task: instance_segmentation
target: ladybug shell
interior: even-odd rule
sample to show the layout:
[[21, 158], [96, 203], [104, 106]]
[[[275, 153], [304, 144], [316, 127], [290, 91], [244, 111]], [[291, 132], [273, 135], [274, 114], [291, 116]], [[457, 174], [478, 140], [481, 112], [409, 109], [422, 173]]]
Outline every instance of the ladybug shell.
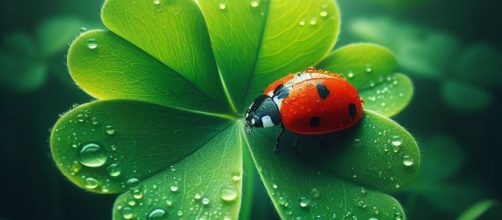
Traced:
[[[342, 130], [350, 127], [357, 123], [362, 117], [363, 113], [363, 104], [356, 89], [341, 77], [331, 73], [300, 73], [298, 74], [291, 74], [280, 79], [271, 85], [265, 90], [265, 94], [273, 97], [279, 108], [282, 123], [290, 131], [301, 134], [324, 134]], [[274, 92], [283, 94], [280, 97], [275, 95]]]

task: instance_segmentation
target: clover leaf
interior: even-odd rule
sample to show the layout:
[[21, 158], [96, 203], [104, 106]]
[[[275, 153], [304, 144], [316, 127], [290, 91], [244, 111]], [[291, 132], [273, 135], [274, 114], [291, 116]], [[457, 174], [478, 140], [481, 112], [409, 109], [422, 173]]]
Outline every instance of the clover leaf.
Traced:
[[[243, 171], [247, 147], [272, 200], [282, 218], [334, 217], [339, 216], [386, 219], [391, 218], [403, 219], [405, 215], [400, 204], [385, 192], [393, 192], [409, 183], [418, 171], [420, 156], [417, 144], [408, 132], [387, 117], [397, 114], [409, 103], [413, 92], [412, 84], [405, 75], [395, 74], [396, 58], [387, 49], [371, 44], [355, 44], [331, 52], [340, 30], [340, 16], [337, 4], [330, 0], [313, 0], [306, 2], [298, 0], [218, 0], [196, 1], [176, 0], [164, 1], [106, 0], [102, 12], [102, 18], [107, 30], [93, 30], [79, 36], [71, 46], [68, 55], [68, 66], [72, 77], [83, 90], [99, 100], [77, 107], [62, 116], [53, 128], [51, 136], [51, 151], [58, 167], [67, 178], [82, 189], [97, 193], [121, 193], [113, 208], [114, 219], [176, 218], [199, 219], [237, 219], [241, 206], [246, 209], [248, 189], [243, 189], [247, 170]], [[359, 89], [366, 104], [365, 116], [358, 125], [346, 131], [322, 136], [322, 149], [306, 136], [299, 143], [300, 153], [294, 154], [287, 140], [280, 154], [271, 153], [278, 129], [259, 130], [253, 136], [244, 132], [242, 115], [253, 98], [261, 94], [266, 86], [286, 74], [301, 71], [311, 65], [342, 74]]]

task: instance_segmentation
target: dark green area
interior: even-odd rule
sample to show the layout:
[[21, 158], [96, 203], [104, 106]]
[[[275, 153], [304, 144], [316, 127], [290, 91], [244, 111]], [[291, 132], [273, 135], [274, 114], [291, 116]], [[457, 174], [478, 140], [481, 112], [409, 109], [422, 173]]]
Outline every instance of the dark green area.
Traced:
[[[450, 70], [441, 80], [424, 77], [406, 68], [405, 73], [411, 76], [415, 85], [415, 93], [413, 101], [395, 120], [412, 133], [423, 148], [422, 156], [424, 170], [428, 162], [442, 168], [460, 159], [459, 166], [451, 170], [443, 179], [435, 180], [437, 173], [422, 173], [417, 182], [397, 195], [410, 219], [449, 219], [457, 217], [474, 204], [485, 199], [501, 200], [502, 196], [499, 159], [502, 145], [499, 126], [502, 122], [502, 118], [497, 114], [501, 107], [502, 87], [460, 77], [466, 74]], [[85, 103], [92, 99], [70, 81], [60, 80], [56, 68], [65, 75], [65, 50], [50, 58], [55, 70], [50, 70], [45, 83], [30, 92], [12, 90], [9, 86], [0, 84], [0, 208], [0, 219], [38, 219], [42, 216], [46, 219], [110, 219], [112, 206], [115, 196], [96, 195], [82, 191], [69, 182], [60, 174], [50, 156], [47, 129], [51, 127], [58, 118], [55, 112], [66, 112], [73, 103]], [[481, 4], [465, 0], [454, 2], [444, 0], [393, 6], [389, 5], [391, 1], [369, 1], [339, 0], [343, 16], [342, 33], [338, 46], [364, 40], [353, 35], [349, 31], [351, 20], [363, 17], [385, 17], [401, 23], [417, 25], [427, 29], [426, 34], [432, 31], [447, 33], [459, 41], [463, 48], [480, 43], [488, 44], [494, 50], [502, 51], [502, 31], [502, 20], [497, 14], [500, 7], [495, 0]], [[23, 31], [33, 36], [42, 21], [58, 16], [73, 16], [91, 23], [99, 23], [100, 1], [64, 1], [60, 0], [42, 1], [27, 0], [15, 2], [4, 1], [0, 3], [0, 37], [2, 41], [14, 32]], [[475, 85], [493, 98], [490, 104], [480, 108], [455, 109], [456, 105], [449, 105], [442, 96], [444, 83], [458, 80]], [[253, 219], [275, 218], [273, 207], [263, 188], [257, 186], [255, 190]], [[435, 144], [438, 136], [453, 140], [454, 144]], [[441, 48], [433, 48], [432, 54], [443, 52]], [[433, 178], [435, 189], [426, 186]], [[458, 64], [445, 62], [441, 66], [454, 66]], [[500, 72], [497, 79], [487, 81], [500, 83]], [[259, 178], [255, 176], [256, 185], [261, 186]], [[0, 65], [0, 74], [5, 70]], [[80, 32], [76, 28], [75, 37]], [[483, 62], [483, 70], [488, 66]], [[433, 147], [443, 149], [437, 151]], [[460, 194], [465, 196], [452, 197]]]

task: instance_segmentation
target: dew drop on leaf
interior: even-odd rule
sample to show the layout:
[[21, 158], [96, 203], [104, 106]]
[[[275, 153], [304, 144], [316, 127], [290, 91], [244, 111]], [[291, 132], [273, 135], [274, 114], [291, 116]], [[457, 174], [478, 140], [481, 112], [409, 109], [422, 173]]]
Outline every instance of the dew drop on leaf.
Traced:
[[148, 219], [161, 219], [165, 217], [166, 213], [167, 212], [163, 209], [157, 208], [153, 210], [148, 214]]
[[121, 171], [118, 165], [116, 164], [112, 164], [107, 167], [107, 171], [110, 176], [115, 177], [119, 176], [121, 173]]
[[171, 193], [172, 192], [177, 192], [179, 188], [178, 187], [177, 185], [174, 185], [170, 186]]
[[231, 173], [231, 176], [232, 180], [237, 182], [238, 181], [241, 179], [241, 175], [240, 171], [235, 171]]
[[179, 210], [177, 213], [177, 215], [181, 217], [182, 215], [183, 217], [183, 211]]
[[194, 199], [198, 200], [202, 198], [201, 194], [197, 193], [196, 193], [194, 197]]
[[133, 196], [135, 199], [139, 199], [143, 198], [143, 194], [141, 190], [137, 189], [136, 189], [134, 190], [133, 191]]
[[84, 186], [89, 189], [95, 189], [98, 185], [98, 181], [95, 179], [91, 177], [89, 177], [85, 179], [85, 181]]
[[251, 4], [250, 2], [251, 7], [256, 8], [259, 6], [260, 2], [259, 0], [251, 0]]
[[106, 134], [111, 135], [113, 135], [115, 132], [115, 128], [112, 126], [109, 125], [105, 127], [105, 130]]
[[132, 208], [128, 207], [124, 207], [122, 210], [122, 217], [125, 219], [131, 219], [135, 216], [134, 215]]
[[161, 1], [159, 0], [153, 0], [153, 3], [156, 5], [160, 5]]
[[134, 189], [139, 187], [140, 183], [140, 181], [136, 178], [132, 178], [128, 180], [127, 181], [127, 185], [130, 189]]
[[222, 188], [220, 192], [221, 194], [221, 199], [228, 202], [233, 201], [237, 198], [238, 193], [236, 188], [232, 186], [226, 186], [222, 187]]
[[301, 197], [299, 201], [299, 203], [300, 207], [305, 208], [309, 206], [310, 201], [309, 199], [305, 197]]
[[221, 10], [225, 10], [226, 8], [226, 2], [223, 0], [219, 3], [219, 7]]
[[92, 50], [97, 48], [98, 46], [98, 44], [95, 38], [91, 38], [87, 40], [87, 47]]
[[403, 165], [407, 166], [408, 167], [413, 166], [414, 163], [414, 159], [409, 155], [403, 155]]
[[203, 206], [204, 205], [208, 205], [210, 203], [210, 199], [208, 198], [203, 198], [202, 201]]
[[108, 154], [106, 150], [98, 144], [96, 143], [85, 143], [81, 148], [79, 152], [79, 160], [82, 165], [89, 167], [99, 167], [105, 164], [108, 158]]
[[312, 198], [318, 199], [319, 197], [320, 199], [320, 192], [317, 188], [313, 188], [311, 194]]

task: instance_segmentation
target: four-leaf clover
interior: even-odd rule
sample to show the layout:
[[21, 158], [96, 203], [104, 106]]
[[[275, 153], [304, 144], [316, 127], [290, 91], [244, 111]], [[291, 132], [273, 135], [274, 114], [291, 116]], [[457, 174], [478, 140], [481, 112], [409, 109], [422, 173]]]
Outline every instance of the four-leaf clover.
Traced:
[[[83, 90], [99, 100], [78, 107], [65, 114], [54, 126], [51, 138], [51, 148], [54, 159], [65, 176], [78, 186], [95, 193], [120, 193], [113, 210], [114, 219], [178, 218], [191, 219], [237, 219], [243, 201], [242, 182], [247, 179], [243, 172], [243, 159], [248, 149], [280, 217], [302, 219], [352, 218], [403, 219], [405, 215], [399, 203], [385, 192], [393, 192], [410, 182], [416, 174], [420, 163], [418, 145], [409, 133], [387, 117], [397, 114], [410, 102], [413, 91], [410, 80], [404, 75], [394, 73], [396, 58], [387, 49], [371, 44], [353, 44], [331, 52], [339, 33], [340, 15], [336, 3], [330, 0], [167, 0], [106, 0], [102, 12], [102, 20], [108, 30], [94, 30], [83, 34], [72, 44], [68, 56], [68, 65], [72, 77]], [[306, 137], [299, 142], [299, 152], [295, 154], [287, 137], [279, 155], [272, 152], [278, 129], [259, 130], [251, 135], [245, 133], [242, 114], [251, 102], [267, 85], [286, 74], [301, 71], [310, 65], [342, 74], [358, 89], [365, 102], [365, 116], [357, 126], [346, 131], [323, 136], [323, 147]]]

